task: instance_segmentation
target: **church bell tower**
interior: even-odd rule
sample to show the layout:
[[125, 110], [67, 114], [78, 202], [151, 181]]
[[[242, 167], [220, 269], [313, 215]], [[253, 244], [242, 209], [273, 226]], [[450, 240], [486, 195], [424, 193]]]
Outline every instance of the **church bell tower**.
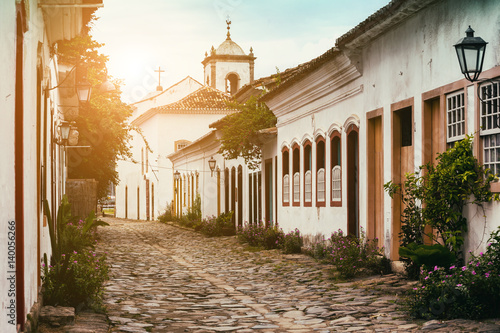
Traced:
[[212, 46], [209, 54], [205, 52], [205, 58], [202, 62], [204, 69], [204, 84], [221, 91], [233, 94], [246, 84], [254, 82], [254, 62], [255, 58], [251, 47], [250, 52], [247, 56], [238, 44], [231, 40], [230, 35], [230, 27], [231, 21], [226, 20], [228, 33], [226, 40], [216, 49]]

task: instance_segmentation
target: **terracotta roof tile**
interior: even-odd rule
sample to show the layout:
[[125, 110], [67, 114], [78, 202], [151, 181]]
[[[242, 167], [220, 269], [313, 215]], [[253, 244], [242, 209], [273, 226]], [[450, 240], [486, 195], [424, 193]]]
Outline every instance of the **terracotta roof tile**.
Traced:
[[213, 88], [207, 86], [203, 86], [203, 87], [182, 99], [176, 102], [166, 105], [155, 108], [153, 109], [159, 111], [174, 110], [194, 110], [192, 109], [201, 110], [228, 109], [226, 102], [231, 101], [231, 96]]

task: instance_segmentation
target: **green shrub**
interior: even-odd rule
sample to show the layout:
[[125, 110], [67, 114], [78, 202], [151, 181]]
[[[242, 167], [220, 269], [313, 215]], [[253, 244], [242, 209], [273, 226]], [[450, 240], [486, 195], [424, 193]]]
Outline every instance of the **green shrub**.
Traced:
[[345, 235], [342, 230], [333, 233], [325, 245], [325, 242], [319, 242], [313, 245], [309, 253], [317, 258], [335, 266], [335, 268], [341, 278], [348, 279], [352, 278], [361, 274], [374, 273], [390, 273], [390, 261], [385, 256], [381, 255], [382, 251], [377, 246], [377, 239], [370, 241], [365, 239], [365, 235], [362, 229], [360, 239], [353, 236]]
[[166, 222], [173, 221], [172, 210], [171, 210], [172, 208], [170, 203], [167, 203], [164, 213], [158, 216], [158, 220], [161, 222], [165, 223]]
[[288, 254], [297, 253], [301, 253], [301, 251], [303, 244], [303, 240], [299, 230], [295, 228], [295, 230], [284, 235], [283, 240], [281, 247], [284, 253]]
[[197, 230], [209, 237], [226, 236], [235, 235], [235, 228], [232, 219], [233, 211], [221, 214], [217, 217], [214, 216], [203, 219], [199, 225], [198, 224]]
[[247, 243], [251, 246], [257, 246], [262, 247], [266, 249], [274, 249], [280, 247], [283, 237], [283, 231], [279, 229], [277, 225], [270, 227], [266, 227], [260, 224], [249, 224], [247, 223], [242, 229], [238, 230], [237, 235], [239, 241], [243, 243]]
[[62, 255], [62, 260], [54, 265], [48, 265], [46, 258], [43, 264], [43, 274], [42, 278], [43, 284], [43, 292], [44, 304], [50, 305], [69, 306], [76, 307], [82, 305], [96, 309], [102, 309], [103, 305], [102, 300], [104, 287], [104, 283], [108, 278], [108, 268], [105, 255], [97, 255], [94, 251], [90, 250], [89, 251], [77, 252]]
[[[105, 261], [105, 256], [98, 256], [94, 251], [97, 226], [107, 226], [107, 223], [97, 219], [93, 211], [85, 220], [77, 221], [71, 214], [71, 207], [65, 195], [57, 212], [55, 229], [49, 222], [49, 228], [52, 250], [52, 255], [49, 261], [44, 253], [42, 275], [44, 304], [53, 305], [71, 306], [76, 307], [80, 305], [91, 307], [97, 310], [102, 309], [102, 289], [104, 281], [108, 278], [108, 267]], [[50, 222], [52, 220], [48, 202], [44, 200], [44, 212]]]
[[456, 262], [456, 257], [447, 247], [440, 244], [427, 245], [421, 244], [411, 243], [406, 246], [399, 247], [399, 254], [401, 257], [410, 259], [417, 267], [424, 267], [424, 269], [429, 269], [434, 266], [447, 267]]

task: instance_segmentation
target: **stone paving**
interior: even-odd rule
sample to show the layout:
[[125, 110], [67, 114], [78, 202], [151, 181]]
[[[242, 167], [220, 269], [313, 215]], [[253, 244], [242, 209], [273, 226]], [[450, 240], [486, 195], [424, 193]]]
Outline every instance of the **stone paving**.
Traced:
[[337, 283], [330, 278], [328, 267], [305, 255], [284, 255], [277, 251], [248, 252], [234, 237], [207, 238], [197, 233], [169, 224], [109, 218], [104, 219], [112, 225], [99, 229], [100, 239], [99, 251], [107, 251], [111, 277], [106, 287], [105, 299], [112, 332], [361, 332], [410, 332], [421, 331], [444, 332], [500, 332], [500, 320], [480, 322], [464, 320], [440, 321], [413, 321], [398, 309], [398, 296], [406, 289], [411, 287], [411, 283], [395, 275], [371, 278], [349, 283]]

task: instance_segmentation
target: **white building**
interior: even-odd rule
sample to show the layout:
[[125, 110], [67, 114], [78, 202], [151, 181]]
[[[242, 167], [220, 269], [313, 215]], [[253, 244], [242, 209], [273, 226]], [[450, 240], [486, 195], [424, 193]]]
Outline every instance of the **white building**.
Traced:
[[[0, 83], [0, 137], [2, 156], [0, 167], [0, 204], [1, 209], [0, 254], [0, 332], [10, 333], [34, 329], [27, 320], [27, 314], [36, 309], [39, 301], [41, 262], [44, 253], [51, 254], [48, 224], [56, 221], [48, 221], [42, 210], [42, 200], [48, 200], [52, 212], [56, 211], [64, 191], [65, 175], [65, 151], [59, 140], [58, 128], [60, 121], [64, 119], [64, 105], [74, 99], [74, 79], [69, 68], [60, 65], [50, 49], [59, 40], [72, 38], [81, 33], [86, 33], [86, 26], [93, 11], [102, 5], [102, 0], [85, 1], [85, 5], [79, 0], [70, 0], [55, 2], [40, 0], [5, 0], [0, 2], [0, 72], [2, 79]], [[61, 91], [70, 86], [72, 93]]]
[[[398, 259], [401, 205], [400, 200], [392, 200], [383, 189], [383, 184], [389, 181], [400, 184], [405, 173], [413, 171], [446, 149], [446, 145], [462, 138], [464, 134], [477, 132], [474, 144], [474, 151], [479, 161], [499, 170], [500, 160], [494, 154], [500, 151], [498, 144], [491, 146], [500, 132], [498, 128], [481, 129], [480, 124], [487, 115], [477, 96], [479, 87], [464, 79], [459, 67], [454, 45], [464, 34], [469, 25], [488, 43], [481, 78], [495, 78], [500, 76], [500, 2], [493, 0], [476, 1], [456, 0], [394, 0], [337, 40], [335, 47], [305, 65], [299, 73], [269, 93], [262, 99], [277, 116], [276, 146], [266, 148], [268, 158], [277, 157], [278, 222], [286, 231], [298, 228], [307, 236], [323, 235], [329, 237], [331, 232], [341, 229], [350, 234], [359, 235], [362, 227], [370, 238], [378, 237], [391, 259]], [[469, 231], [464, 250], [484, 250], [489, 233], [500, 225], [500, 204], [495, 202], [485, 205], [486, 218], [474, 207], [468, 207]], [[500, 106], [498, 80], [492, 102]], [[500, 192], [500, 183], [494, 183], [491, 191]], [[454, 127], [461, 128], [457, 133], [446, 130]], [[486, 112], [500, 114], [497, 107]]]
[[133, 104], [135, 109], [130, 124], [138, 130], [132, 133], [132, 159], [118, 162], [117, 169], [120, 181], [116, 189], [116, 217], [148, 220], [153, 219], [163, 212], [168, 205], [173, 205], [173, 171], [178, 169], [179, 172], [189, 170], [173, 166], [167, 156], [185, 147], [209, 131], [209, 125], [234, 111], [227, 108], [227, 103], [231, 98], [230, 92], [253, 81], [253, 65], [255, 58], [252, 53], [245, 55], [240, 46], [231, 40], [228, 32], [227, 39], [216, 49], [212, 49], [210, 56], [206, 55], [203, 61], [204, 69], [207, 80], [204, 85], [189, 77], [163, 91], [154, 92], [142, 101]]

